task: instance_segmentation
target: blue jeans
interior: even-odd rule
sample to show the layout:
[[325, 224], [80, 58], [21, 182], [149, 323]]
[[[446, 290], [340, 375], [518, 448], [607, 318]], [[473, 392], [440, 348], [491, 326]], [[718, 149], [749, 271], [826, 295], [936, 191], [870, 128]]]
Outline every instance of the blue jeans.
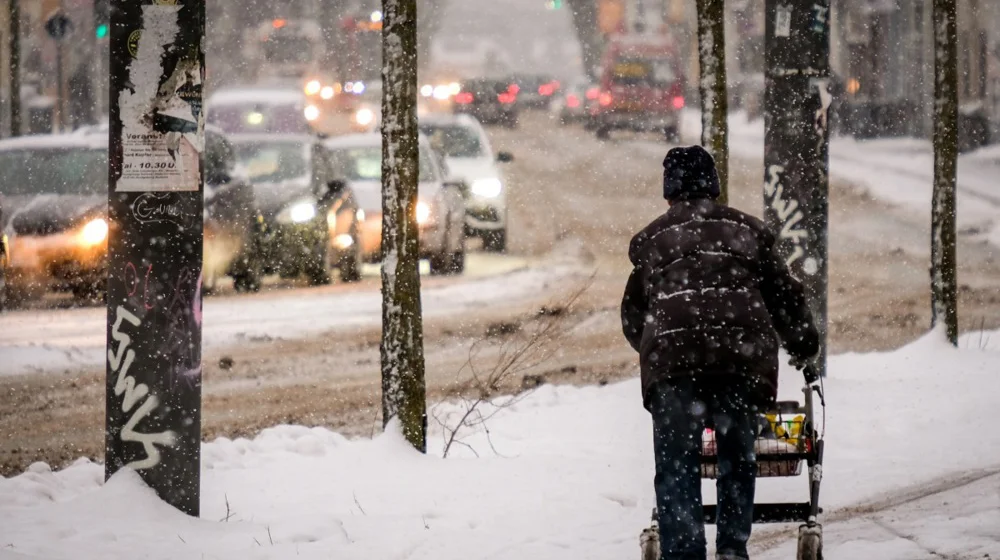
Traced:
[[655, 486], [661, 553], [661, 560], [706, 560], [706, 548], [701, 491], [700, 462], [703, 429], [708, 421], [716, 432], [718, 464], [717, 492], [718, 498], [716, 551], [720, 558], [748, 558], [747, 546], [752, 526], [756, 468], [754, 445], [756, 437], [756, 409], [748, 402], [751, 397], [750, 384], [742, 378], [735, 378], [733, 383], [714, 390], [701, 387], [691, 378], [684, 378], [660, 384], [654, 389], [650, 407], [654, 423]]

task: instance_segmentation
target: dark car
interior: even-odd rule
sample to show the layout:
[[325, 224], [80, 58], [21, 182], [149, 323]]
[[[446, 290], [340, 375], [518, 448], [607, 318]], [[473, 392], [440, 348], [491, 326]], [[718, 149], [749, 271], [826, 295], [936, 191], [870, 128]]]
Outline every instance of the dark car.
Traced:
[[[7, 240], [9, 256], [6, 260], [6, 294], [10, 303], [27, 298], [38, 297], [50, 290], [72, 292], [77, 298], [90, 299], [102, 297], [106, 288], [108, 224], [107, 220], [108, 170], [106, 129], [70, 135], [43, 135], [0, 141], [0, 204], [4, 209], [3, 231]], [[254, 275], [255, 225], [258, 221], [252, 186], [232, 172], [232, 159], [225, 156], [226, 140], [215, 131], [207, 130], [205, 164], [205, 278], [234, 271], [238, 286], [252, 287], [260, 281]]]
[[453, 110], [454, 114], [469, 114], [485, 125], [495, 124], [513, 128], [517, 128], [519, 111], [517, 102], [518, 96], [517, 88], [507, 81], [492, 79], [478, 79], [461, 82], [459, 92], [454, 96]]
[[330, 269], [338, 267], [342, 281], [351, 282], [361, 279], [358, 206], [352, 190], [331, 171], [328, 152], [315, 135], [239, 135], [231, 138], [241, 168], [253, 183], [257, 202], [263, 216], [264, 228], [260, 247], [266, 273], [276, 273], [286, 279], [304, 275], [314, 285], [330, 283]]
[[508, 87], [515, 90], [518, 97], [517, 102], [521, 107], [529, 109], [548, 109], [553, 98], [561, 86], [559, 82], [550, 76], [537, 74], [525, 74], [514, 74], [507, 78]]

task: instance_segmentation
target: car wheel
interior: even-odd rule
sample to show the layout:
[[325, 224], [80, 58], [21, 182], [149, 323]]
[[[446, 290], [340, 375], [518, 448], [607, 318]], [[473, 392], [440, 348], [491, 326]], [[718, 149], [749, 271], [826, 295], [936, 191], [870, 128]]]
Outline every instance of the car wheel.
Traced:
[[436, 276], [444, 275], [448, 274], [451, 267], [452, 253], [446, 251], [444, 252], [432, 254], [429, 258], [430, 272], [431, 275]]
[[238, 292], [256, 292], [260, 290], [265, 272], [264, 267], [264, 260], [260, 240], [257, 234], [251, 231], [251, 239], [246, 242], [243, 250], [236, 260], [230, 267], [230, 275], [234, 281], [234, 289]]
[[678, 143], [680, 140], [680, 135], [677, 126], [673, 126], [665, 128], [664, 133], [666, 142], [671, 143]]
[[502, 253], [506, 252], [507, 246], [507, 232], [505, 227], [501, 229], [484, 231], [482, 237], [484, 249], [489, 252], [496, 253]]
[[94, 303], [106, 301], [106, 289], [105, 282], [97, 281], [92, 282], [86, 282], [76, 285], [72, 289], [72, 293], [74, 298], [81, 302], [88, 303]]
[[599, 140], [606, 140], [610, 138], [610, 128], [606, 126], [599, 126], [596, 130], [596, 138]]
[[329, 260], [330, 258], [330, 253], [327, 240], [327, 236], [323, 235], [323, 240], [312, 254], [308, 258], [304, 266], [305, 272], [310, 285], [325, 285], [331, 283], [332, 279], [330, 273], [331, 264]]
[[362, 277], [361, 272], [361, 247], [359, 238], [356, 232], [352, 235], [353, 242], [351, 251], [344, 255], [339, 265], [341, 282], [351, 283], [360, 281]]

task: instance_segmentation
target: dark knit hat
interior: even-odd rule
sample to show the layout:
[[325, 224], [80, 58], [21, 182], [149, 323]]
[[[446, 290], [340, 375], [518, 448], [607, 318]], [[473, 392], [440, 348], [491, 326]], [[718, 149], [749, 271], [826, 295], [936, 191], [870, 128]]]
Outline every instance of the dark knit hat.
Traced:
[[668, 200], [688, 200], [702, 198], [718, 198], [721, 192], [719, 180], [714, 161], [711, 155], [703, 147], [695, 145], [688, 147], [680, 147], [669, 150], [663, 162], [664, 169], [663, 184], [663, 197]]

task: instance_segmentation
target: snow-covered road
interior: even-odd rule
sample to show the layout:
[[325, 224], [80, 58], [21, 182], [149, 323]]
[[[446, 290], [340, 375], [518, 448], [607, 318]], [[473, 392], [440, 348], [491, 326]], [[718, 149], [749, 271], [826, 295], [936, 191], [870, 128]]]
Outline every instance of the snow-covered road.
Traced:
[[[338, 329], [349, 329], [379, 324], [381, 316], [381, 297], [377, 289], [360, 289], [349, 286], [334, 287], [313, 289], [307, 294], [301, 289], [205, 299], [203, 342], [206, 349], [220, 348], [245, 340], [295, 339]], [[107, 310], [103, 307], [65, 310], [27, 310], [0, 315], [0, 375], [48, 371], [103, 363], [106, 343], [105, 323]], [[491, 273], [481, 277], [469, 276], [457, 280], [433, 282], [423, 290], [423, 309], [427, 317], [459, 314], [541, 295], [554, 280], [580, 273], [579, 264], [569, 260], [531, 267], [527, 260], [511, 257], [504, 259], [502, 265], [492, 264]]]

